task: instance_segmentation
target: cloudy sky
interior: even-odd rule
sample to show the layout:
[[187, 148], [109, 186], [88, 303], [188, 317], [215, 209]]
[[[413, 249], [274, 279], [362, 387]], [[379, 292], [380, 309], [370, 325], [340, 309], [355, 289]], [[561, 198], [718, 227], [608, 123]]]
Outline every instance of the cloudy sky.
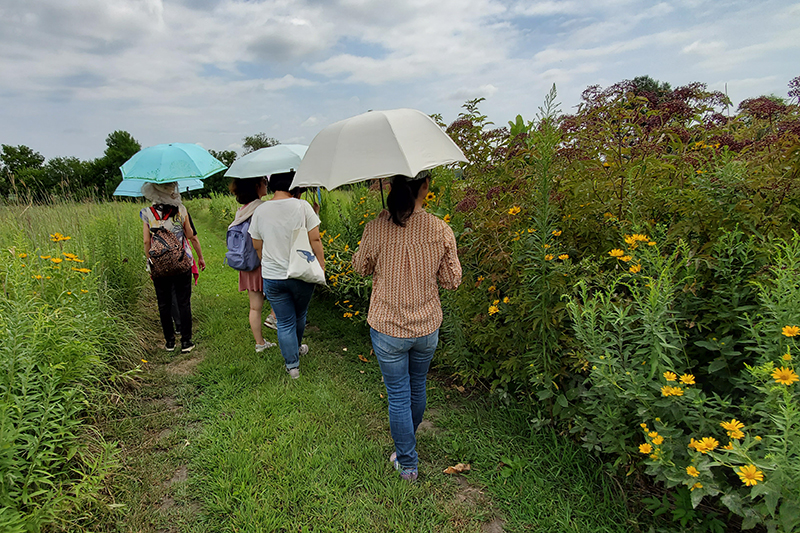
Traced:
[[441, 114], [447, 123], [455, 119], [467, 99], [485, 97], [480, 109], [496, 124], [504, 125], [518, 114], [531, 120], [554, 82], [564, 111], [569, 112], [589, 84], [606, 85], [645, 74], [675, 86], [699, 80], [713, 89], [726, 90], [736, 106], [744, 98], [773, 93], [786, 98], [787, 83], [800, 72], [800, 2], [787, 0], [672, 0], [665, 2], [629, 0], [0, 0], [0, 144], [27, 145], [47, 157], [76, 156], [86, 160], [103, 154], [105, 137], [114, 130], [127, 130], [144, 146], [168, 142], [192, 142], [213, 150], [240, 149], [243, 136], [263, 132], [285, 143], [309, 143], [322, 126], [369, 110], [408, 107]]

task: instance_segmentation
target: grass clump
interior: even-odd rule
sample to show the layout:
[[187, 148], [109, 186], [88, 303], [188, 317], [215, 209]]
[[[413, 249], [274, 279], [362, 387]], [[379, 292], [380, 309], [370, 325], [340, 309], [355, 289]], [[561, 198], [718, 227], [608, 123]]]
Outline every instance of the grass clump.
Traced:
[[[37, 531], [55, 524], [70, 530], [81, 521], [79, 510], [92, 506], [106, 477], [117, 466], [116, 446], [105, 441], [89, 423], [103, 413], [113, 381], [126, 380], [135, 369], [139, 350], [125, 310], [132, 304], [122, 305], [119, 298], [131, 298], [141, 281], [132, 227], [120, 222], [135, 207], [62, 204], [24, 208], [11, 205], [0, 210], [0, 248], [4, 257], [0, 264], [0, 465], [0, 531]], [[127, 262], [116, 258], [125, 254]]]

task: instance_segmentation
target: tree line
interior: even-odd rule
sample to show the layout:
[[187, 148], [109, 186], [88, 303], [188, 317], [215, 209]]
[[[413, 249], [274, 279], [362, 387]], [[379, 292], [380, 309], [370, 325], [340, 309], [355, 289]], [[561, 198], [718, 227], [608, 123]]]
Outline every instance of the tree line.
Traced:
[[[49, 160], [33, 149], [24, 145], [0, 145], [0, 196], [8, 201], [44, 201], [55, 196], [76, 199], [109, 199], [122, 179], [120, 167], [143, 147], [128, 131], [117, 130], [105, 137], [106, 148], [102, 156], [91, 160], [82, 160], [76, 157], [56, 157]], [[279, 144], [278, 140], [263, 133], [258, 133], [243, 138], [243, 155], [262, 148]], [[204, 180], [205, 188], [196, 193], [202, 195], [227, 191], [229, 181], [222, 171]], [[239, 157], [235, 150], [208, 151], [228, 167]]]

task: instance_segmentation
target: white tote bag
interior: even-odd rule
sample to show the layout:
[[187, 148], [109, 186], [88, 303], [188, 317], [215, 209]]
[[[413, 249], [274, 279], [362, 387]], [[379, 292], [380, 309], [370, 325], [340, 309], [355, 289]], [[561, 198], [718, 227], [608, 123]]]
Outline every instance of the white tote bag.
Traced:
[[326, 281], [324, 272], [311, 247], [308, 237], [308, 231], [305, 225], [305, 213], [301, 208], [301, 215], [303, 219], [303, 225], [299, 228], [294, 230], [292, 236], [292, 242], [289, 260], [288, 273], [288, 278], [304, 280], [309, 283], [326, 285]]

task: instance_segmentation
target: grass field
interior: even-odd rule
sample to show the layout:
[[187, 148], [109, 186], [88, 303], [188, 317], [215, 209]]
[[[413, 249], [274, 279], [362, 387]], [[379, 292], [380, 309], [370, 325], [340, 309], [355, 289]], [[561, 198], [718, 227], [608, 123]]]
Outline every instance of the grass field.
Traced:
[[[364, 325], [342, 320], [340, 311], [320, 293], [311, 306], [307, 339], [311, 352], [301, 360], [301, 379], [288, 379], [277, 347], [256, 355], [246, 319], [246, 295], [236, 293], [236, 272], [222, 265], [225, 229], [197, 208], [193, 213], [209, 267], [200, 279], [193, 300], [198, 348], [188, 356], [172, 356], [151, 345], [141, 386], [127, 394], [116, 419], [107, 422], [105, 432], [122, 443], [124, 465], [107, 486], [118, 509], [97, 516], [92, 530], [117, 531], [590, 531], [632, 531], [644, 529], [613, 481], [602, 473], [600, 464], [574, 443], [547, 430], [535, 431], [525, 410], [462, 392], [441, 379], [430, 382], [429, 409], [419, 435], [420, 481], [413, 485], [400, 480], [386, 459], [392, 448], [388, 427], [385, 393]], [[442, 469], [460, 462], [470, 463], [473, 470], [462, 476], [445, 475]], [[141, 324], [143, 328], [159, 329], [152, 317]]]

